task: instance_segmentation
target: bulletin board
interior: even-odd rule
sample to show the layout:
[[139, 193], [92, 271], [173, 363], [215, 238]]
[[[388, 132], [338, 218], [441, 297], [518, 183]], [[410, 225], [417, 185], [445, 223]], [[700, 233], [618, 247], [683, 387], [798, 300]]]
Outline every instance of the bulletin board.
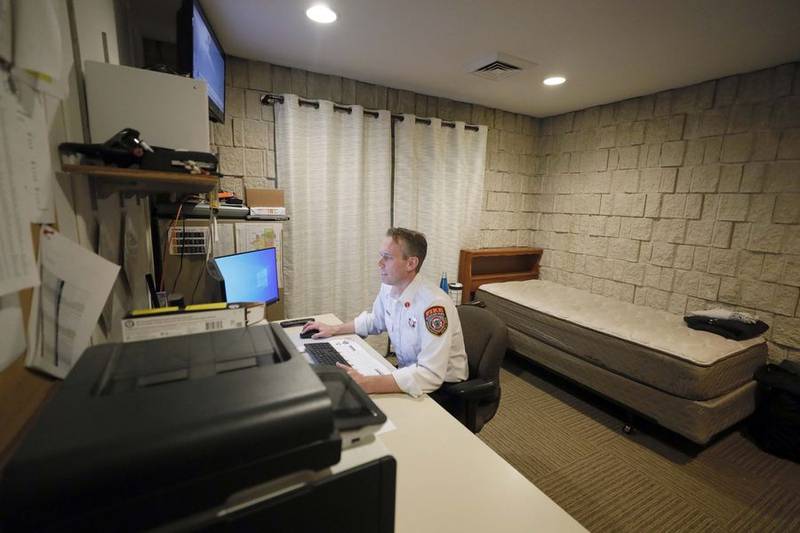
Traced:
[[[60, 201], [53, 196], [58, 190], [56, 171], [58, 167], [57, 144], [70, 139], [65, 115], [74, 116], [79, 107], [74, 81], [67, 75], [73, 68], [72, 46], [66, 2], [34, 3], [0, 0], [0, 108], [3, 130], [0, 134], [0, 148], [4, 153], [0, 179], [4, 195], [2, 231], [4, 253], [25, 251], [36, 266], [36, 255], [42, 223], [57, 229], [56, 206]], [[5, 463], [24, 431], [45, 401], [56, 389], [58, 380], [32, 371], [25, 367], [25, 347], [20, 354], [13, 354], [18, 342], [27, 330], [31, 309], [33, 290], [28, 282], [19, 290], [14, 290], [12, 266], [22, 268], [7, 261], [3, 265], [3, 312], [19, 304], [22, 322], [7, 320], [9, 314], [4, 312], [4, 338], [0, 341], [6, 345], [0, 373], [0, 466]], [[72, 220], [76, 218], [71, 206], [61, 201], [62, 207]], [[33, 73], [52, 73], [41, 79]], [[37, 39], [37, 46], [31, 46], [26, 40]], [[24, 270], [30, 272], [30, 266], [23, 259]], [[42, 8], [48, 16], [42, 17]]]

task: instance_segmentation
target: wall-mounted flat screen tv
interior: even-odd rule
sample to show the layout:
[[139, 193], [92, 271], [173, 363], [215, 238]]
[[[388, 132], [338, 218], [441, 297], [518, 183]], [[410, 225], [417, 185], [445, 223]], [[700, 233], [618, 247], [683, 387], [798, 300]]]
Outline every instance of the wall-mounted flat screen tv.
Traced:
[[201, 79], [207, 82], [209, 103], [209, 115], [211, 119], [220, 122], [224, 122], [225, 96], [225, 71], [226, 65], [225, 54], [198, 0], [185, 0], [177, 16], [177, 43], [180, 69], [186, 74], [190, 74], [194, 79]]

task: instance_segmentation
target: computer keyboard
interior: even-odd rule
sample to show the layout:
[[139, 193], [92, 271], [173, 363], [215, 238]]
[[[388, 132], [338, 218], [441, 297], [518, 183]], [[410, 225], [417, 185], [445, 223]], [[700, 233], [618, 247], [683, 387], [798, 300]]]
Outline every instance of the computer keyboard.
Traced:
[[328, 342], [306, 342], [303, 347], [307, 358], [311, 364], [315, 364], [335, 366], [337, 362], [351, 367], [366, 376], [387, 375], [393, 370], [392, 366], [375, 358], [356, 342], [347, 338], [334, 337]]
[[350, 365], [329, 342], [320, 342], [318, 343], [306, 343], [305, 346], [306, 353], [313, 359], [316, 364], [335, 366], [337, 362], [346, 365]]

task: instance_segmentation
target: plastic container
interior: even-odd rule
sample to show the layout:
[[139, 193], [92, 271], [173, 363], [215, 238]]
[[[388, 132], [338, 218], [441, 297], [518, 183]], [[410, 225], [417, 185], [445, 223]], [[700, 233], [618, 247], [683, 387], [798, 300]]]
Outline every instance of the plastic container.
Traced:
[[454, 305], [459, 305], [461, 304], [463, 289], [463, 284], [458, 282], [449, 284], [449, 293]]

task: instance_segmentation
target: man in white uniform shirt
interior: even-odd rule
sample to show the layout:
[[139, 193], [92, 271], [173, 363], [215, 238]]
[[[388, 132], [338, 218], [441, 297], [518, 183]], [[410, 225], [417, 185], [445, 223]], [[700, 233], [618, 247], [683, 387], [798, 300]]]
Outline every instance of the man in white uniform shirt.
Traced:
[[371, 311], [362, 313], [352, 321], [337, 326], [315, 321], [307, 324], [303, 330], [318, 329], [312, 338], [323, 338], [335, 335], [356, 333], [362, 337], [387, 331], [398, 360], [398, 369], [388, 375], [366, 377], [350, 367], [339, 365], [368, 393], [382, 393], [405, 392], [415, 397], [435, 391], [445, 382], [461, 382], [468, 377], [467, 359], [459, 317], [452, 301], [440, 288], [422, 279], [418, 274], [427, 253], [427, 241], [422, 233], [402, 228], [390, 228], [382, 244], [378, 263], [382, 284]]

